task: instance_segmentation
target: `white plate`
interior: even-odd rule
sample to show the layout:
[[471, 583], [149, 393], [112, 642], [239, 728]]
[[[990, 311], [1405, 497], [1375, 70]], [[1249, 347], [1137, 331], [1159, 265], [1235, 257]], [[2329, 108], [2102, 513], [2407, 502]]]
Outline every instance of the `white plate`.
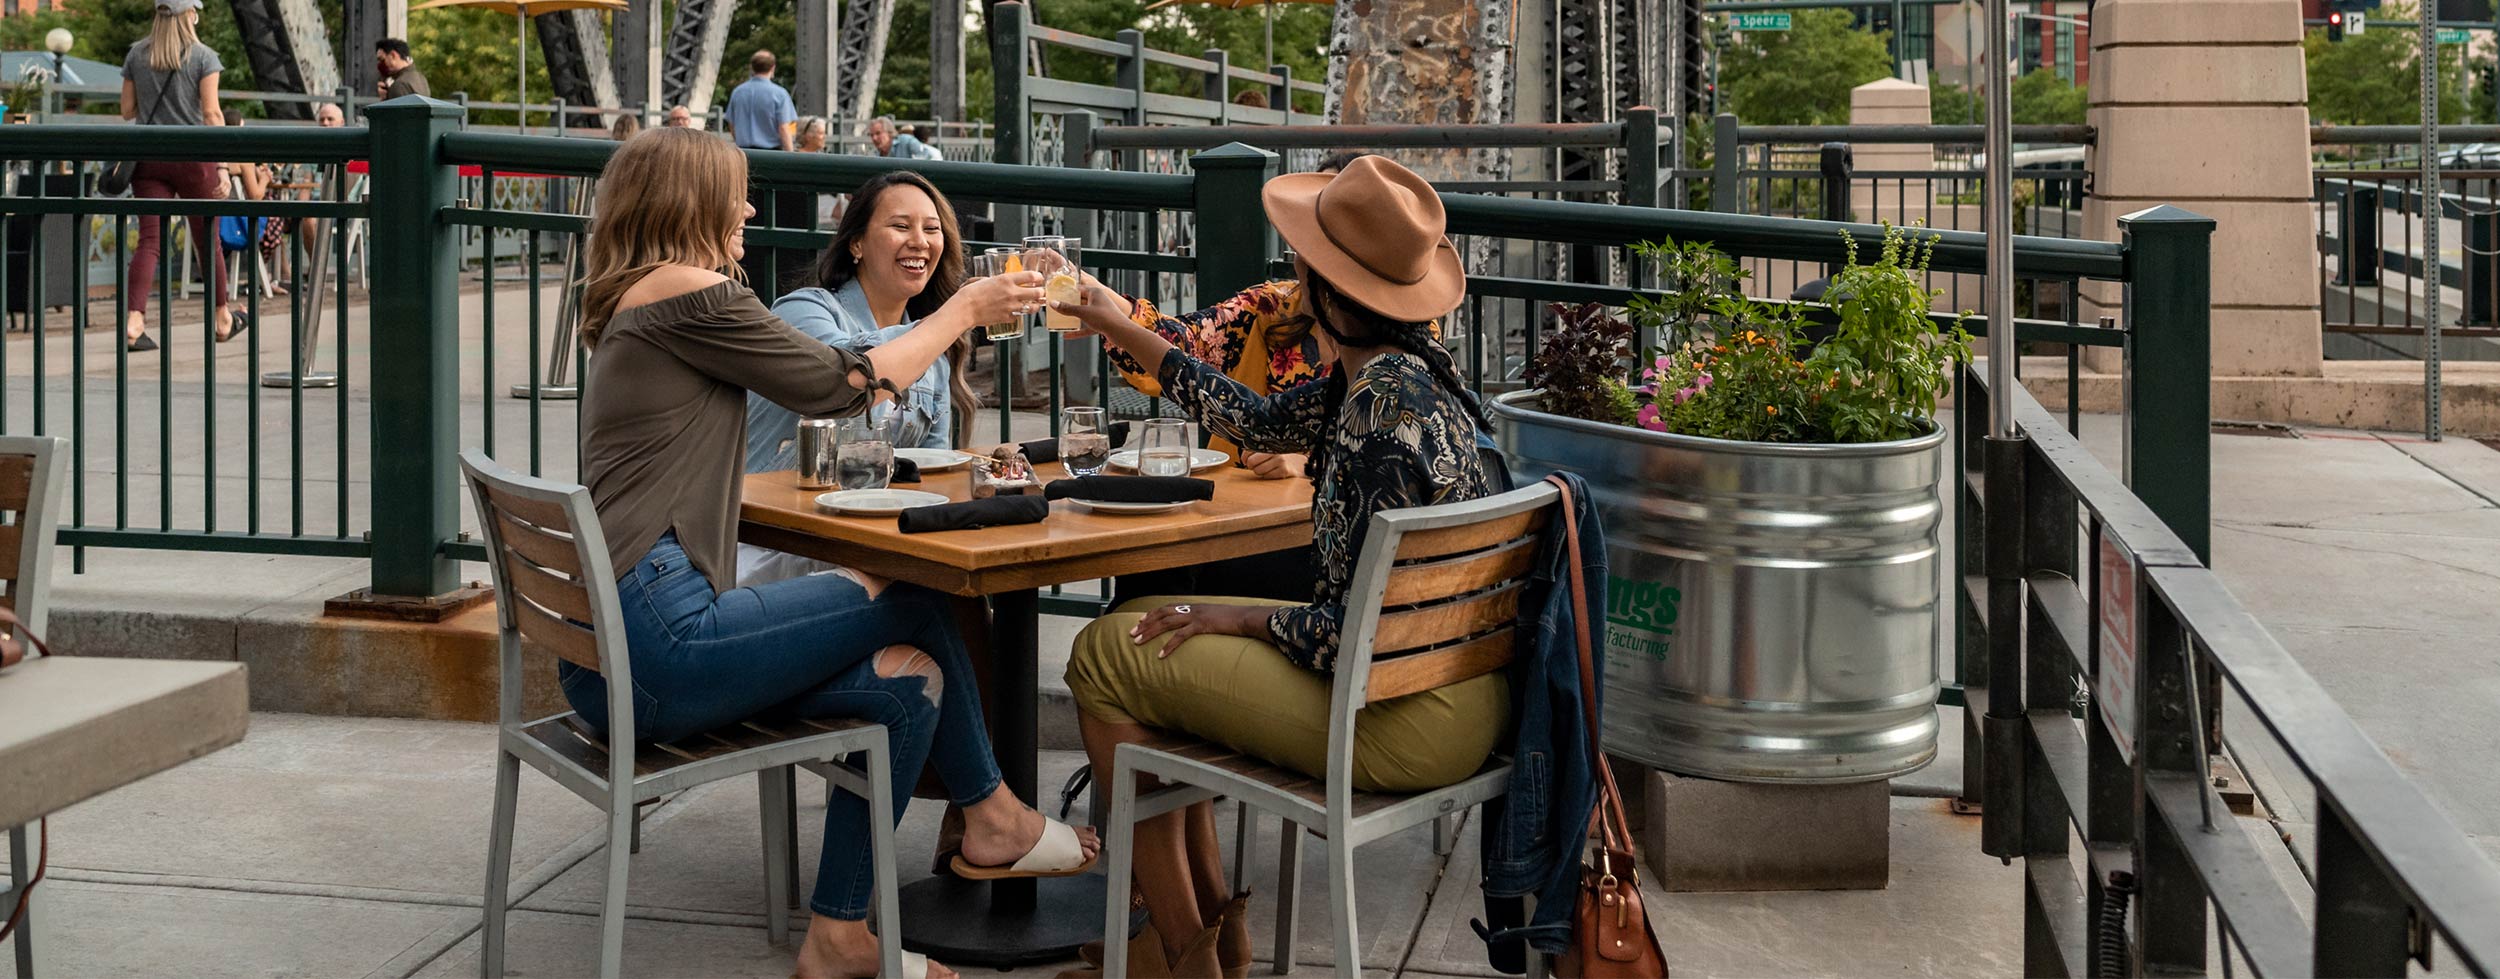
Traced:
[[[1224, 453], [1217, 450], [1200, 448], [1191, 450], [1190, 470], [1196, 472], [1228, 465], [1232, 460]], [[1125, 449], [1111, 454], [1108, 458], [1108, 465], [1113, 468], [1135, 471], [1139, 460], [1139, 450]]]
[[950, 449], [916, 448], [898, 448], [894, 450], [894, 458], [911, 460], [923, 472], [941, 472], [967, 465], [973, 459], [970, 455]]
[[838, 491], [820, 494], [815, 501], [821, 507], [849, 514], [878, 516], [893, 515], [908, 509], [947, 503], [949, 499], [944, 495], [920, 491], [888, 488]]
[[1166, 513], [1177, 510], [1188, 505], [1189, 501], [1156, 503], [1093, 501], [1070, 498], [1071, 502], [1092, 511], [1116, 515], [1140, 515]]

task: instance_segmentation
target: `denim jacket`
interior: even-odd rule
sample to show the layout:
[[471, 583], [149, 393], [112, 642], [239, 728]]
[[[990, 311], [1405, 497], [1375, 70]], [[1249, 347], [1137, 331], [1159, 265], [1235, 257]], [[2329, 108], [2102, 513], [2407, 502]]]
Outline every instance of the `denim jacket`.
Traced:
[[[877, 329], [861, 285], [855, 280], [832, 292], [814, 286], [792, 291], [773, 303], [772, 311], [802, 333], [833, 346], [864, 353], [909, 331], [912, 321]], [[952, 448], [951, 364], [942, 358], [905, 390], [895, 445], [903, 447]], [[746, 471], [752, 473], [794, 469], [797, 414], [750, 392], [748, 405]]]
[[[1525, 971], [1523, 941], [1550, 955], [1561, 953], [1568, 942], [1587, 829], [1597, 800], [1594, 753], [1582, 707], [1584, 696], [1602, 702], [1602, 690], [1583, 690], [1573, 629], [1587, 630], [1592, 651], [1603, 655], [1607, 575], [1606, 544], [1601, 523], [1579, 475], [1563, 472], [1576, 509], [1566, 516], [1578, 525], [1589, 622], [1576, 622], [1570, 591], [1569, 552], [1560, 533], [1544, 544], [1522, 610], [1534, 616], [1529, 639], [1510, 672], [1513, 732], [1512, 767], [1506, 795], [1484, 805], [1481, 839], [1486, 918], [1474, 926], [1487, 943], [1491, 965], [1507, 974]], [[1523, 911], [1521, 897], [1537, 899], [1532, 919]]]

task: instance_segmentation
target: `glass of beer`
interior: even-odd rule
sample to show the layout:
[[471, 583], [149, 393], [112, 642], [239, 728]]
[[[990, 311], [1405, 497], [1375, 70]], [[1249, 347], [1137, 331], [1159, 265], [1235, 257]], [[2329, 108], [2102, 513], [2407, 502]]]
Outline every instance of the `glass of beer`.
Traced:
[[[1047, 302], [1075, 304], [1082, 301], [1081, 243], [1078, 238], [1057, 236], [1036, 236], [1023, 239], [1024, 249], [1022, 260], [1024, 269], [1043, 273], [1046, 277], [1043, 288]], [[1045, 307], [1044, 323], [1049, 332], [1059, 334], [1075, 333], [1082, 326], [1076, 317]]]
[[[983, 254], [968, 256], [972, 275], [976, 277], [994, 276], [1020, 270], [1020, 264], [1011, 269], [1008, 263], [1013, 260], [1016, 250], [994, 248]], [[1020, 339], [1024, 332], [1023, 316], [1011, 313], [999, 322], [980, 324], [988, 340], [996, 342]]]

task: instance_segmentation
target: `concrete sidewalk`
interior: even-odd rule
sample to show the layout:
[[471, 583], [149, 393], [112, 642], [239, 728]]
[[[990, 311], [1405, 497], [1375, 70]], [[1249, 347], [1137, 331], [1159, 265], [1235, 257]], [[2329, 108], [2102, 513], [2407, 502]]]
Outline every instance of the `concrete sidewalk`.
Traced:
[[[70, 809], [54, 818], [44, 941], [56, 976], [474, 976], [493, 771], [493, 729], [485, 724], [259, 714], [243, 744]], [[1940, 799], [1894, 799], [1892, 886], [1880, 891], [1646, 896], [1678, 976], [1988, 976], [2020, 972], [2020, 872], [1979, 853], [1977, 820], [1949, 814]], [[764, 941], [755, 800], [749, 780], [730, 780], [677, 795], [646, 813], [643, 850], [634, 859], [626, 970], [636, 976], [785, 976], [793, 959]], [[1424, 828], [1363, 848], [1358, 902], [1368, 975], [1493, 976], [1467, 920], [1483, 915], [1473, 819], [1450, 857], [1435, 856]], [[508, 970], [515, 976], [580, 976], [595, 973], [603, 830], [596, 812], [531, 771], [523, 773]], [[1299, 974], [1328, 976], [1330, 921], [1320, 846], [1305, 846]], [[1276, 823], [1267, 820], [1251, 870], [1253, 930], [1264, 974], [1273, 931]], [[925, 876], [940, 806], [920, 800], [899, 833], [903, 879]], [[800, 818], [803, 874], [811, 880], [822, 821], [821, 783], [804, 778]], [[1081, 760], [1071, 752], [1045, 753], [1040, 782], [1057, 785]], [[1072, 962], [1012, 972], [1049, 977]]]

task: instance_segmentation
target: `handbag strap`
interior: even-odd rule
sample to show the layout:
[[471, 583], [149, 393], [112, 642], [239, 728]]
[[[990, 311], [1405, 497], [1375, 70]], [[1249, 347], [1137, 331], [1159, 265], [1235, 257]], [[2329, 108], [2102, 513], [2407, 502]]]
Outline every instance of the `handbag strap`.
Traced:
[[1606, 849], [1630, 852], [1633, 848], [1632, 832], [1618, 786], [1602, 748], [1601, 724], [1597, 703], [1597, 678], [1589, 629], [1586, 585], [1574, 495], [1568, 483], [1557, 475], [1546, 479], [1558, 489], [1562, 501], [1557, 519], [1561, 521], [1566, 543], [1570, 593], [1574, 618], [1574, 635], [1582, 689], [1581, 704], [1599, 789], [1598, 805], [1592, 815], [1592, 827]]

